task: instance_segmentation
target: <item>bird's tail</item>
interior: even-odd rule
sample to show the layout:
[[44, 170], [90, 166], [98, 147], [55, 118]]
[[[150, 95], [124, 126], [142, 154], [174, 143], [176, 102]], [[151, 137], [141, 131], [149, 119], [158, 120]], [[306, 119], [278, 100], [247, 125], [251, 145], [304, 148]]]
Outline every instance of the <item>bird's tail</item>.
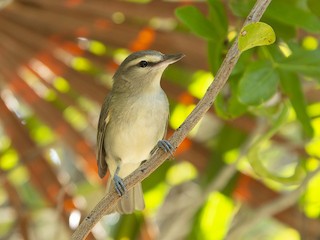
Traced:
[[[142, 210], [145, 208], [145, 204], [143, 194], [141, 183], [139, 183], [129, 190], [127, 190], [122, 198], [120, 199], [115, 207], [112, 212], [117, 212], [121, 214], [128, 214], [132, 213], [136, 210]], [[107, 194], [114, 185], [114, 183], [111, 177], [110, 177], [107, 183]]]

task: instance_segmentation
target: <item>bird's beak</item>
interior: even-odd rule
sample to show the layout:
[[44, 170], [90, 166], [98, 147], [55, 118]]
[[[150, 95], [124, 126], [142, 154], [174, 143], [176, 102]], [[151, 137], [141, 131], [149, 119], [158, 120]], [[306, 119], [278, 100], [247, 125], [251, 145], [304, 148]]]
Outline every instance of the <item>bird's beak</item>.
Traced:
[[185, 55], [180, 53], [179, 54], [175, 54], [165, 55], [164, 56], [163, 60], [161, 61], [161, 65], [164, 64], [168, 64], [168, 65], [176, 62], [183, 58]]

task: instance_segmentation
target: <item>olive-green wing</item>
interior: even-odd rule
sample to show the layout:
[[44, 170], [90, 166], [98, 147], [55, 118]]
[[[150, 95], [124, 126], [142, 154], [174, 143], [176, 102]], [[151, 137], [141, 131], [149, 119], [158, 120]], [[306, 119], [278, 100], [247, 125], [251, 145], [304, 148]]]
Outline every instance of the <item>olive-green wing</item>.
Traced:
[[105, 146], [104, 148], [105, 135], [108, 123], [110, 118], [109, 109], [110, 102], [111, 98], [110, 94], [105, 100], [102, 106], [99, 119], [97, 133], [97, 158], [98, 172], [100, 177], [102, 178], [106, 175], [108, 167], [105, 159], [106, 155]]

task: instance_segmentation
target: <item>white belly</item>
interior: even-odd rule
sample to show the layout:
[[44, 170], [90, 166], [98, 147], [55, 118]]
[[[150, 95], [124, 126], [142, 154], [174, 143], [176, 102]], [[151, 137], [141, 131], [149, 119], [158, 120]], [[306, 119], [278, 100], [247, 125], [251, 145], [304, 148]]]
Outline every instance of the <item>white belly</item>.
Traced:
[[[105, 146], [108, 155], [107, 162], [109, 168], [112, 176], [116, 168], [116, 161], [119, 160], [121, 165], [119, 175], [121, 177], [127, 176], [139, 166], [141, 162], [148, 159], [151, 151], [158, 141], [162, 139], [165, 131], [168, 114], [168, 104], [164, 95], [162, 94], [142, 97], [133, 102], [131, 101], [129, 106], [122, 106], [122, 108], [116, 110], [115, 116], [114, 120], [111, 112], [110, 121], [107, 128]], [[128, 111], [121, 111], [125, 109]]]

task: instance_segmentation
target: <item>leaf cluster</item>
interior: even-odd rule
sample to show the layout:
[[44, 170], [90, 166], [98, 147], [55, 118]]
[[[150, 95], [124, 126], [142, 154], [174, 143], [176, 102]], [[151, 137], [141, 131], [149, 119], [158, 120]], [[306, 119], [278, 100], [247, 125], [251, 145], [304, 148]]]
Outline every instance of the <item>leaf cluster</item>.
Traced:
[[[258, 109], [278, 106], [288, 99], [307, 137], [312, 137], [313, 131], [307, 110], [307, 106], [303, 90], [304, 81], [310, 81], [317, 85], [320, 80], [320, 50], [315, 46], [302, 45], [303, 38], [297, 35], [302, 31], [305, 35], [320, 32], [320, 20], [316, 9], [320, 9], [320, 2], [309, 0], [306, 5], [301, 6], [304, 1], [278, 0], [271, 3], [262, 20], [273, 28], [277, 37], [276, 43], [271, 45], [248, 50], [240, 59], [229, 81], [228, 90], [221, 94], [215, 103], [217, 113], [224, 118], [234, 118], [249, 112], [260, 115]], [[242, 44], [241, 39], [243, 30], [236, 29], [235, 23], [229, 23], [226, 11], [221, 1], [215, 0], [208, 0], [209, 12], [206, 16], [193, 6], [180, 7], [176, 11], [177, 17], [195, 34], [205, 39], [208, 44], [208, 59], [213, 75], [220, 65], [226, 50], [235, 39], [234, 34], [239, 38], [239, 50], [246, 50], [252, 47], [248, 46], [244, 48], [241, 44], [249, 45], [248, 41]], [[235, 16], [246, 17], [255, 2], [251, 0], [231, 0], [228, 6]], [[250, 41], [260, 41], [259, 45], [269, 45], [258, 39], [267, 39], [269, 32], [263, 30], [261, 25], [248, 30]]]

